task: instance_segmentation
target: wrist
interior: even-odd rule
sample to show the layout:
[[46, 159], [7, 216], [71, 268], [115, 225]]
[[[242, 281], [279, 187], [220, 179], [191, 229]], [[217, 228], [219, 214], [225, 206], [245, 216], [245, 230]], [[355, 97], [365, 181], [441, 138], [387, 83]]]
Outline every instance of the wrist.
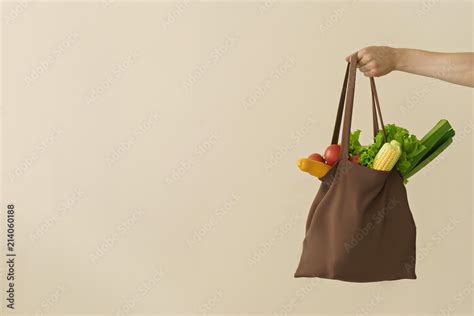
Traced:
[[394, 66], [394, 70], [401, 71], [405, 68], [406, 62], [406, 49], [400, 48], [391, 48], [393, 49], [394, 59], [395, 59]]

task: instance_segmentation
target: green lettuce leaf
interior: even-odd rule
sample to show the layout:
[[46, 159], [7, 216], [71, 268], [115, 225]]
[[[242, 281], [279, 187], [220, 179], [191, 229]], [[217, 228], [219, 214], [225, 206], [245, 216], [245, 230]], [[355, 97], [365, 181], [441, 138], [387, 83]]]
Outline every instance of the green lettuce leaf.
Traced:
[[352, 132], [351, 132], [349, 140], [349, 154], [350, 156], [355, 155], [359, 155], [359, 152], [363, 146], [360, 144], [359, 139], [361, 131], [358, 129]]
[[350, 138], [349, 151], [350, 155], [359, 155], [359, 164], [370, 168], [373, 164], [374, 159], [377, 153], [384, 143], [383, 133], [378, 133], [374, 139], [374, 143], [366, 146], [362, 146], [359, 141], [360, 134], [360, 130], [352, 131]]
[[402, 153], [396, 165], [396, 167], [403, 176], [407, 171], [408, 172], [412, 165], [417, 154], [418, 154], [426, 148], [421, 142], [415, 135], [411, 135], [407, 129], [397, 126], [394, 124], [387, 124], [385, 127], [388, 142], [394, 140], [398, 141], [401, 145], [401, 149]]
[[[384, 126], [387, 138], [387, 142], [394, 140], [398, 141], [401, 145], [402, 153], [396, 165], [396, 167], [403, 176], [410, 169], [415, 158], [419, 153], [425, 149], [425, 147], [415, 135], [411, 135], [407, 129], [397, 126], [394, 124], [388, 124]], [[379, 131], [374, 139], [374, 144], [364, 146], [360, 144], [359, 140], [360, 134], [360, 130], [356, 130], [351, 133], [350, 138], [349, 151], [350, 155], [359, 155], [359, 164], [371, 168], [373, 165], [374, 159], [376, 155], [385, 142], [383, 132]]]

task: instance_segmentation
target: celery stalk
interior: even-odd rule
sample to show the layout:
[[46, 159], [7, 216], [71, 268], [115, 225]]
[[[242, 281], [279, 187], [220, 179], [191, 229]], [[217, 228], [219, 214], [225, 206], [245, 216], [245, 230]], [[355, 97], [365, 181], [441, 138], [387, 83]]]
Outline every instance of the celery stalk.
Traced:
[[405, 181], [423, 168], [427, 165], [433, 160], [443, 151], [453, 142], [453, 138], [448, 138], [444, 143], [439, 146], [420, 162], [409, 172], [405, 175]]

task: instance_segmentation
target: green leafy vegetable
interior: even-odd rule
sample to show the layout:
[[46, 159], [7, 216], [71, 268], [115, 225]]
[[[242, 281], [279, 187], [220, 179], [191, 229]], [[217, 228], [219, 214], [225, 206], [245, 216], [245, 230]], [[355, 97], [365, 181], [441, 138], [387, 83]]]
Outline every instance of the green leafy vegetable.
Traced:
[[448, 139], [429, 154], [418, 164], [417, 164], [415, 168], [411, 169], [405, 176], [406, 180], [407, 179], [412, 176], [427, 165], [432, 161], [443, 151], [453, 142], [453, 138], [448, 138]]
[[366, 146], [362, 145], [359, 140], [361, 130], [355, 130], [350, 134], [349, 145], [349, 152], [350, 156], [359, 155], [359, 164], [371, 168], [373, 167], [374, 159], [376, 155], [385, 142], [390, 142], [395, 139], [401, 146], [401, 155], [396, 165], [397, 169], [403, 177], [405, 182], [414, 174], [424, 167], [452, 143], [452, 137], [456, 134], [447, 120], [442, 120], [434, 127], [420, 141], [415, 135], [411, 135], [407, 129], [398, 126], [394, 124], [389, 124], [385, 125], [386, 141], [382, 131], [379, 131], [374, 138], [374, 143]]
[[437, 149], [437, 147], [443, 144], [450, 138], [454, 137], [455, 132], [451, 125], [446, 119], [442, 119], [421, 139], [421, 143], [424, 145], [425, 149], [414, 155], [414, 162], [410, 168], [410, 170], [405, 174], [407, 179], [413, 169], [420, 163], [433, 151]]
[[385, 130], [387, 135], [387, 143], [393, 140], [397, 140], [402, 146], [401, 147], [402, 153], [396, 165], [396, 167], [403, 177], [411, 168], [414, 162], [415, 157], [425, 149], [425, 146], [417, 139], [415, 135], [410, 135], [407, 129], [399, 127], [394, 124], [389, 124], [385, 126]]
[[350, 134], [349, 143], [349, 156], [358, 155], [360, 150], [362, 146], [359, 141], [359, 139], [361, 131], [358, 129], [357, 129]]
[[378, 133], [374, 140], [374, 144], [363, 146], [361, 145], [359, 140], [360, 134], [360, 130], [356, 130], [351, 133], [349, 143], [349, 155], [359, 155], [359, 164], [363, 166], [372, 167], [374, 159], [377, 153], [384, 143], [383, 135], [382, 132]]
[[415, 157], [425, 149], [424, 145], [414, 135], [410, 135], [407, 129], [399, 127], [394, 124], [386, 124], [385, 129], [387, 138], [385, 141], [382, 130], [378, 132], [374, 139], [374, 143], [366, 146], [362, 146], [359, 141], [360, 134], [360, 130], [357, 130], [351, 133], [350, 137], [349, 152], [352, 155], [359, 155], [359, 164], [371, 168], [373, 165], [374, 159], [376, 155], [385, 142], [389, 142], [395, 140], [400, 143], [402, 152], [396, 166], [399, 172], [403, 175], [411, 169]]
[[403, 174], [405, 181], [427, 165], [452, 143], [452, 139], [455, 135], [455, 131], [450, 124], [446, 119], [441, 119], [421, 140], [421, 142], [424, 146], [424, 150], [415, 155], [414, 156], [414, 161], [410, 168], [407, 172]]
[[376, 155], [384, 143], [383, 133], [379, 132], [376, 136], [374, 140], [374, 144], [373, 144], [366, 146], [361, 150], [360, 155], [359, 161], [361, 165], [366, 166], [370, 168], [372, 168], [374, 161]]

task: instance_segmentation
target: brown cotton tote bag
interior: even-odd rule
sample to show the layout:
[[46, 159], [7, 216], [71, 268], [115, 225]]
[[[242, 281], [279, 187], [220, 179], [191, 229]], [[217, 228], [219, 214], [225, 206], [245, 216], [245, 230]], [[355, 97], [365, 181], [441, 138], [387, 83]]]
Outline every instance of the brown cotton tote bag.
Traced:
[[[331, 144], [338, 144], [342, 117], [344, 112], [340, 158], [327, 174], [321, 178], [321, 185], [311, 206], [306, 224], [306, 230], [301, 258], [294, 277], [315, 277], [355, 282], [370, 282], [403, 279], [416, 279], [415, 268], [416, 227], [408, 204], [406, 190], [401, 176], [395, 168], [388, 172], [371, 169], [351, 162], [347, 159], [348, 155], [355, 86], [357, 57], [353, 54], [347, 67]], [[378, 132], [379, 128], [384, 129], [374, 79], [370, 78], [372, 94], [373, 129], [374, 135]]]

